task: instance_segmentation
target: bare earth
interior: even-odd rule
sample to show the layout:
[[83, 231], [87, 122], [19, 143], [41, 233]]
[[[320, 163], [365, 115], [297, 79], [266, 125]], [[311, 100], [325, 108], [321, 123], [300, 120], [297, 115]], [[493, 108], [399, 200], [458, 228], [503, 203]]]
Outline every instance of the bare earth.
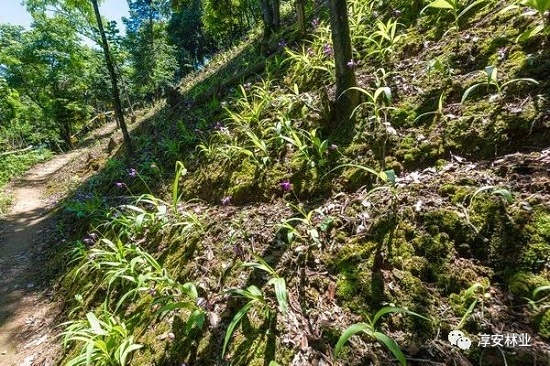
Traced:
[[0, 235], [0, 366], [23, 366], [52, 365], [58, 342], [54, 335], [53, 323], [56, 316], [56, 306], [52, 299], [52, 291], [42, 288], [40, 281], [40, 268], [35, 268], [31, 255], [43, 245], [40, 241], [41, 235], [49, 224], [48, 213], [51, 207], [43, 193], [46, 183], [68, 162], [77, 155], [77, 151], [69, 154], [57, 156], [50, 161], [37, 166], [13, 186], [14, 205], [8, 215], [1, 220], [3, 230]]

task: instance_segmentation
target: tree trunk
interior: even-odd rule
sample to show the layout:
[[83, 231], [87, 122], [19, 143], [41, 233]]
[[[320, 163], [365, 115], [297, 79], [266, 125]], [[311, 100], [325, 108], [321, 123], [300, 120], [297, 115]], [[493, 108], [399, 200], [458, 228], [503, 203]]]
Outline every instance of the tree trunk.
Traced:
[[97, 0], [91, 0], [93, 6], [96, 19], [102, 42], [101, 45], [104, 53], [106, 65], [108, 70], [112, 86], [113, 104], [114, 102], [115, 115], [122, 131], [128, 154], [133, 155], [132, 143], [125, 122], [120, 99], [120, 93], [118, 85], [117, 76], [115, 70], [114, 63], [111, 56], [107, 39], [104, 29]]
[[306, 30], [305, 9], [305, 5], [304, 5], [306, 0], [296, 0], [295, 4], [296, 8], [297, 15], [298, 27], [300, 34], [302, 37], [306, 35], [307, 30]]
[[280, 23], [280, 0], [261, 0], [260, 4], [264, 26], [264, 41], [268, 40], [272, 34], [278, 30]]
[[352, 59], [352, 47], [350, 34], [346, 0], [329, 0], [330, 10], [330, 20], [335, 62], [336, 86], [336, 98], [334, 105], [332, 120], [329, 127], [334, 128], [339, 127], [341, 123], [350, 121], [351, 114], [358, 103], [359, 96], [356, 90], [349, 89], [357, 86]]

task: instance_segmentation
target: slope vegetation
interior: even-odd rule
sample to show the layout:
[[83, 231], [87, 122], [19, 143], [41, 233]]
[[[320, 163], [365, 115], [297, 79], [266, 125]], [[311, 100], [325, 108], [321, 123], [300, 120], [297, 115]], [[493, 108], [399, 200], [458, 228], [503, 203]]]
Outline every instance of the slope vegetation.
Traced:
[[357, 73], [363, 101], [354, 114], [354, 125], [334, 131], [324, 131], [334, 97], [334, 63], [326, 10], [318, 6], [306, 40], [296, 40], [293, 34], [282, 35], [276, 53], [266, 59], [258, 56], [255, 37], [214, 59], [203, 71], [185, 79], [169, 97], [144, 114], [132, 132], [140, 151], [132, 161], [98, 143], [91, 152], [89, 166], [98, 172], [74, 172], [84, 178], [63, 206], [60, 224], [71, 238], [52, 255], [51, 262], [59, 271], [71, 322], [65, 325], [66, 363], [77, 366], [92, 358], [94, 364], [171, 365], [266, 365], [457, 364], [512, 365], [545, 364], [550, 358], [549, 259], [550, 251], [550, 133], [548, 115], [548, 40], [545, 31], [531, 31], [547, 20], [523, 7], [510, 7], [507, 1], [441, 5], [442, 0], [423, 10], [420, 2], [349, 2], [354, 55], [349, 64]]

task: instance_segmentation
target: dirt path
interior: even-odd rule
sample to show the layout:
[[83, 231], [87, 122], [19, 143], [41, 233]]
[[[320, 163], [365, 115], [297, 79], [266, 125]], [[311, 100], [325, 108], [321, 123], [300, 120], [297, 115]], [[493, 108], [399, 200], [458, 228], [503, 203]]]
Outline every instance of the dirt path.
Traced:
[[50, 222], [47, 215], [51, 208], [43, 193], [46, 183], [66, 164], [77, 155], [78, 150], [68, 154], [56, 156], [52, 160], [36, 166], [13, 187], [14, 205], [7, 216], [0, 220], [3, 231], [0, 234], [0, 366], [23, 366], [52, 365], [51, 357], [55, 354], [55, 345], [59, 343], [54, 337], [52, 331], [55, 314], [55, 307], [50, 290], [41, 288], [40, 269], [35, 267], [32, 255], [44, 244], [39, 240]]

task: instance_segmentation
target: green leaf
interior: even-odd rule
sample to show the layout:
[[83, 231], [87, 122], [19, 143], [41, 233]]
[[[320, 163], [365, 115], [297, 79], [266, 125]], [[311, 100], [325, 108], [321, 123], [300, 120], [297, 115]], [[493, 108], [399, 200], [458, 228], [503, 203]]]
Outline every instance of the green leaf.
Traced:
[[508, 203], [512, 203], [513, 201], [513, 197], [511, 193], [508, 189], [502, 188], [501, 188], [493, 191], [493, 194], [496, 194], [501, 196], [505, 198]]
[[540, 286], [534, 289], [532, 293], [533, 299], [535, 299], [538, 293], [542, 291], [549, 291], [550, 289], [550, 285], [546, 285], [544, 286]]
[[286, 314], [288, 310], [288, 297], [285, 280], [282, 278], [272, 278], [267, 284], [273, 284], [275, 292], [276, 297], [278, 302], [279, 308], [282, 314]]
[[464, 93], [461, 100], [461, 103], [464, 103], [467, 98], [471, 92], [472, 92], [478, 87], [481, 85], [486, 85], [482, 83], [477, 83], [479, 84], [475, 84], [469, 87]]
[[177, 302], [171, 302], [163, 306], [156, 311], [156, 314], [161, 318], [162, 318], [168, 313], [174, 310], [179, 309], [186, 309], [193, 310], [196, 306], [192, 303], [183, 301], [179, 301]]
[[399, 347], [395, 342], [395, 341], [384, 334], [379, 332], [374, 332], [374, 336], [378, 341], [386, 346], [393, 354], [398, 360], [402, 366], [406, 366], [407, 364], [406, 360], [403, 353], [402, 352]]
[[525, 82], [535, 84], [539, 84], [538, 81], [535, 80], [531, 78], [518, 78], [506, 82], [502, 84], [501, 88], [503, 88], [507, 85], [512, 83], [521, 82]]
[[537, 10], [542, 17], [544, 17], [544, 13], [548, 10], [550, 10], [550, 0], [523, 0], [519, 2], [522, 5], [528, 6], [532, 8]]
[[381, 309], [376, 313], [372, 319], [372, 323], [373, 327], [375, 327], [379, 319], [384, 315], [391, 313], [404, 313], [418, 317], [426, 320], [430, 320], [429, 319], [419, 314], [414, 312], [407, 309], [396, 307], [389, 307], [389, 306]]
[[100, 322], [94, 313], [90, 312], [86, 313], [86, 317], [90, 325], [92, 332], [96, 334], [97, 335], [105, 335], [107, 334], [105, 330], [101, 328], [101, 324]]
[[497, 72], [497, 68], [498, 67], [490, 65], [492, 66], [486, 66], [485, 68], [485, 72], [487, 75], [489, 84], [490, 83], [498, 83]]
[[459, 19], [475, 7], [482, 4], [486, 2], [488, 0], [477, 0], [470, 4], [459, 13], [458, 16]]
[[335, 347], [334, 352], [335, 358], [339, 355], [343, 347], [354, 334], [361, 332], [366, 332], [369, 334], [373, 335], [373, 328], [369, 325], [365, 323], [358, 323], [352, 325], [345, 330], [340, 337]]
[[448, 1], [444, 0], [435, 0], [429, 4], [421, 10], [420, 15], [428, 8], [446, 9], [450, 9], [452, 10], [456, 8], [456, 6], [452, 3]]
[[251, 308], [254, 305], [255, 301], [254, 299], [243, 306], [239, 311], [233, 318], [229, 325], [225, 335], [224, 342], [222, 350], [222, 357], [225, 355], [226, 349], [236, 327]]
[[441, 9], [455, 9], [457, 6], [458, 5], [454, 2], [449, 1], [445, 0], [436, 0], [429, 4], [428, 5], [429, 7]]
[[[121, 366], [125, 366], [126, 365], [126, 361], [130, 353], [131, 353], [143, 347], [143, 345], [137, 344], [130, 344], [129, 346], [124, 348], [121, 352], [120, 357], [120, 362]], [[133, 339], [129, 342], [133, 343]]]
[[379, 96], [383, 93], [385, 97], [387, 102], [391, 102], [391, 96], [392, 98], [391, 89], [388, 87], [380, 87], [375, 91], [373, 99], [375, 100], [373, 101], [377, 101]]
[[202, 329], [204, 323], [205, 317], [205, 313], [201, 309], [197, 309], [188, 317], [185, 328], [185, 334], [189, 334], [192, 329], [195, 325], [198, 329]]
[[517, 37], [515, 41], [516, 43], [525, 41], [533, 37], [539, 33], [544, 29], [544, 24], [540, 24], [535, 27], [527, 30], [523, 32]]

